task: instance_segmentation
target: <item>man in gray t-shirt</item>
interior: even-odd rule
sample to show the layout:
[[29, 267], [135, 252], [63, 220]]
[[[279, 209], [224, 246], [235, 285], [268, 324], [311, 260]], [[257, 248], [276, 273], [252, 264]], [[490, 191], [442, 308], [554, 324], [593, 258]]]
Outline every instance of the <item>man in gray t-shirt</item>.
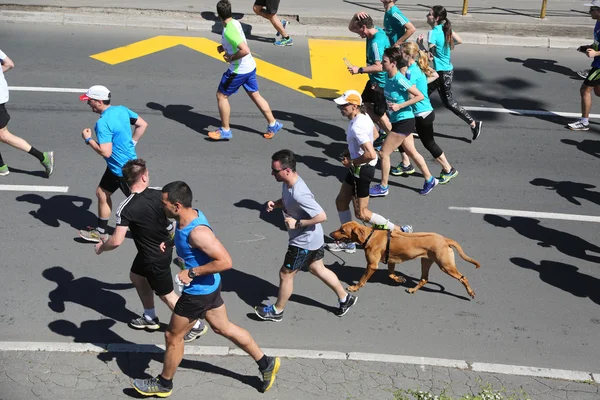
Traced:
[[281, 321], [283, 316], [283, 310], [293, 291], [293, 278], [299, 270], [307, 270], [320, 279], [335, 292], [339, 299], [339, 308], [334, 312], [338, 316], [344, 316], [349, 308], [356, 303], [357, 298], [345, 291], [335, 273], [325, 267], [323, 263], [324, 251], [324, 241], [321, 223], [326, 220], [326, 214], [316, 200], [304, 181], [296, 172], [296, 162], [294, 153], [289, 150], [281, 150], [273, 154], [271, 164], [272, 174], [278, 182], [282, 182], [282, 196], [280, 200], [266, 202], [266, 211], [271, 212], [276, 208], [282, 208], [285, 224], [289, 234], [289, 243], [284, 262], [280, 270], [280, 282], [278, 298], [276, 304], [263, 307], [255, 307], [256, 314], [263, 320], [276, 321]]

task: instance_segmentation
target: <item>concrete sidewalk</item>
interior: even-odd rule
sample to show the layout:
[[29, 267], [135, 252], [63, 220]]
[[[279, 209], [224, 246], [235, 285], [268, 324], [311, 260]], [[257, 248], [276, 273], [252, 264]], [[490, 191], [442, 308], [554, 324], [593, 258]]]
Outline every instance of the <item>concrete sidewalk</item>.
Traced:
[[[541, 0], [482, 0], [473, 2], [466, 17], [461, 15], [462, 0], [450, 0], [443, 2], [448, 11], [455, 30], [461, 34], [467, 43], [559, 48], [568, 48], [592, 41], [593, 22], [587, 13], [588, 7], [583, 6], [585, 1], [561, 0], [549, 0], [546, 19], [539, 20]], [[107, 0], [100, 3], [90, 0], [9, 0], [0, 5], [0, 22], [21, 22], [140, 27], [150, 27], [187, 30], [220, 30], [220, 24], [216, 23], [215, 0], [176, 0], [168, 2], [156, 0], [129, 0], [126, 5], [119, 0]], [[352, 14], [358, 11], [368, 11], [381, 24], [384, 9], [378, 0], [357, 1], [343, 0], [304, 0], [300, 2], [282, 0], [279, 12], [280, 16], [294, 21], [289, 30], [292, 35], [357, 37], [346, 29]], [[273, 29], [267, 21], [253, 14], [252, 10], [253, 0], [232, 0], [236, 19], [240, 19], [253, 34], [274, 34]], [[424, 21], [429, 5], [415, 4], [399, 1], [397, 5], [415, 25], [420, 33], [429, 29]]]
[[[256, 388], [260, 382], [256, 364], [247, 356], [186, 355], [175, 378], [172, 399], [204, 398], [209, 399], [369, 399], [403, 399], [401, 390], [423, 390], [438, 395], [444, 392], [452, 398], [459, 398], [466, 394], [476, 395], [489, 386], [496, 392], [504, 391], [504, 397], [484, 397], [489, 398], [508, 398], [508, 394], [516, 394], [515, 399], [551, 399], [590, 400], [600, 398], [600, 384], [591, 379], [584, 382], [483, 372], [446, 366], [333, 359], [282, 358], [282, 365], [274, 388], [266, 394], [259, 393]], [[130, 386], [130, 379], [154, 376], [161, 372], [163, 354], [149, 348], [150, 352], [115, 352], [13, 351], [0, 351], [0, 399], [27, 400], [32, 398], [49, 399], [120, 399], [141, 398]], [[202, 353], [202, 346], [186, 346], [186, 352]]]

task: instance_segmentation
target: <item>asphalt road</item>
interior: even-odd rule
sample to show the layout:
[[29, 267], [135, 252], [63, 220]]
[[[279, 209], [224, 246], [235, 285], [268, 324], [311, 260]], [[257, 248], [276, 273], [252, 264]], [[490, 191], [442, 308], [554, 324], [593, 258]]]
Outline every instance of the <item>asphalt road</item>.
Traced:
[[[233, 257], [235, 269], [224, 274], [223, 294], [231, 319], [248, 329], [263, 347], [374, 352], [582, 370], [599, 370], [596, 347], [600, 322], [598, 226], [594, 223], [470, 214], [447, 207], [480, 207], [590, 215], [598, 215], [597, 165], [600, 154], [599, 126], [594, 123], [590, 132], [571, 132], [563, 128], [565, 120], [545, 116], [523, 117], [492, 113], [475, 114], [485, 122], [481, 139], [471, 144], [468, 126], [446, 110], [438, 109], [436, 124], [440, 145], [461, 175], [424, 198], [415, 193], [423, 183], [419, 177], [393, 178], [390, 196], [372, 200], [372, 209], [398, 222], [413, 224], [416, 231], [434, 231], [459, 241], [467, 253], [483, 264], [479, 271], [459, 259], [457, 268], [468, 277], [478, 297], [471, 302], [461, 284], [432, 268], [431, 283], [414, 296], [403, 292], [420, 278], [419, 261], [409, 261], [397, 268], [409, 278], [407, 285], [393, 286], [382, 269], [358, 294], [358, 304], [341, 320], [330, 312], [337, 299], [324, 285], [308, 274], [297, 276], [295, 291], [282, 323], [259, 322], [253, 318], [252, 307], [277, 296], [278, 271], [286, 249], [286, 235], [279, 216], [260, 212], [263, 202], [280, 196], [280, 187], [270, 175], [270, 154], [284, 147], [300, 155], [299, 171], [329, 216], [324, 228], [327, 233], [339, 227], [334, 201], [344, 170], [335, 158], [343, 148], [345, 121], [329, 100], [311, 98], [261, 78], [261, 91], [286, 127], [270, 142], [260, 136], [266, 124], [244, 93], [232, 97], [234, 138], [230, 143], [206, 142], [206, 131], [219, 125], [214, 93], [225, 64], [185, 48], [174, 48], [112, 67], [88, 56], [163, 33], [157, 30], [9, 25], [0, 26], [1, 47], [18, 65], [6, 75], [10, 85], [85, 88], [98, 82], [111, 88], [115, 104], [124, 104], [141, 114], [151, 125], [138, 147], [138, 154], [149, 162], [152, 185], [159, 186], [176, 179], [186, 180], [195, 191], [195, 205], [203, 210]], [[96, 257], [92, 245], [78, 242], [75, 230], [95, 222], [96, 206], [94, 191], [104, 168], [104, 161], [84, 145], [80, 137], [81, 128], [93, 126], [96, 118], [74, 93], [12, 92], [9, 107], [12, 131], [39, 148], [56, 151], [56, 171], [50, 180], [41, 177], [35, 159], [2, 145], [1, 151], [13, 172], [0, 183], [28, 185], [69, 185], [67, 194], [0, 192], [2, 210], [0, 317], [2, 340], [162, 343], [162, 334], [132, 331], [124, 324], [142, 309], [127, 277], [135, 249], [129, 240], [119, 250]], [[574, 51], [465, 46], [455, 50], [455, 96], [463, 105], [578, 112], [578, 81], [573, 72], [586, 67], [587, 61]], [[294, 48], [279, 49], [258, 37], [249, 44], [262, 59], [309, 76], [307, 39], [295, 38]], [[325, 262], [348, 285], [361, 277], [365, 263], [360, 251], [353, 255], [326, 254]], [[227, 345], [225, 340], [211, 333], [196, 344]], [[168, 310], [162, 304], [157, 307], [161, 321], [168, 321]], [[427, 154], [433, 172], [439, 171]], [[124, 198], [115, 194], [115, 204]]]

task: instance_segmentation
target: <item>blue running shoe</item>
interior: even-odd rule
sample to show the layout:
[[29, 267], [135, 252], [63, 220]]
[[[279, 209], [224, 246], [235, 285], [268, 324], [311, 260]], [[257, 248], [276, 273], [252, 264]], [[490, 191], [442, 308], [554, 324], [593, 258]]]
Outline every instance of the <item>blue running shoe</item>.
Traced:
[[278, 131], [282, 129], [283, 125], [283, 124], [278, 121], [276, 121], [274, 126], [268, 126], [267, 128], [267, 132], [262, 136], [267, 139], [272, 139]]
[[420, 195], [426, 195], [438, 184], [438, 180], [435, 178], [433, 177], [432, 176], [430, 180], [425, 182], [422, 190], [420, 191], [419, 192]]
[[410, 225], [404, 225], [400, 228], [402, 232], [407, 233], [413, 233], [413, 227]]
[[287, 37], [289, 38], [283, 38], [278, 41], [274, 42], [274, 45], [282, 47], [285, 46], [291, 46], [293, 45], [293, 41], [291, 37]]
[[225, 131], [221, 128], [217, 129], [219, 130], [213, 131], [208, 133], [209, 138], [216, 141], [223, 140], [229, 140], [233, 137], [232, 136], [231, 130]]
[[[288, 21], [284, 19], [282, 19], [281, 22], [282, 25], [284, 30], [286, 29], [289, 24], [289, 21]], [[279, 37], [280, 35], [280, 34], [278, 31], [276, 34], [276, 37]]]
[[379, 184], [378, 184], [371, 187], [370, 188], [369, 193], [371, 197], [382, 197], [386, 196], [389, 192], [389, 187], [387, 186], [383, 186]]
[[255, 312], [257, 316], [263, 320], [272, 321], [278, 322], [282, 320], [283, 316], [283, 310], [279, 313], [275, 313], [275, 310], [273, 305], [269, 305], [265, 307], [255, 307]]

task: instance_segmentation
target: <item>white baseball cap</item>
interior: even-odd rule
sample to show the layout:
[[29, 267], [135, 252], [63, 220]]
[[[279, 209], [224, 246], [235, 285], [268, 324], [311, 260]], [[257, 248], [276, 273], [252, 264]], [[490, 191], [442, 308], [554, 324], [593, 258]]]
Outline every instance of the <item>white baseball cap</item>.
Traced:
[[105, 86], [99, 85], [94, 85], [88, 89], [86, 93], [80, 96], [80, 100], [85, 101], [90, 99], [99, 100], [110, 100], [111, 95], [109, 90]]
[[600, 7], [600, 0], [594, 0], [590, 3], [583, 4], [585, 5], [583, 6], [594, 7]]
[[359, 106], [363, 104], [361, 95], [358, 91], [354, 90], [349, 90], [345, 92], [341, 96], [333, 100], [336, 104], [341, 105], [351, 104]]

